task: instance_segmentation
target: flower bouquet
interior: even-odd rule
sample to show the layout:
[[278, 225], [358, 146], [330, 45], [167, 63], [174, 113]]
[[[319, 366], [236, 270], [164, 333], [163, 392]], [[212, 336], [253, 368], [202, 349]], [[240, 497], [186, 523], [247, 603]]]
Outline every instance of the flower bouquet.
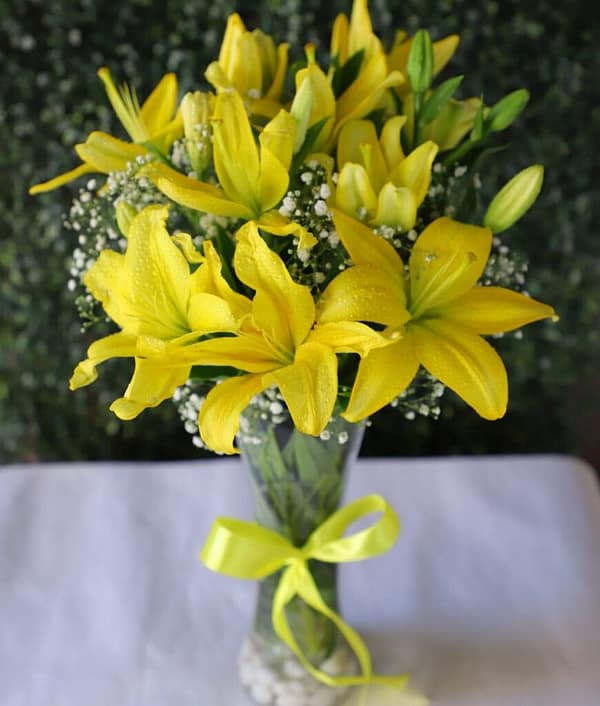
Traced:
[[[494, 149], [495, 136], [509, 127], [527, 103], [528, 92], [518, 89], [490, 107], [480, 98], [456, 99], [462, 75], [433, 84], [458, 47], [456, 35], [433, 42], [426, 29], [409, 38], [401, 31], [388, 51], [372, 30], [366, 0], [355, 0], [350, 18], [340, 14], [333, 25], [329, 55], [324, 61], [315, 45], [304, 46], [304, 59], [288, 66], [288, 49], [259, 30], [249, 31], [236, 13], [229, 17], [219, 56], [204, 72], [211, 89], [186, 93], [180, 102], [176, 76], [167, 73], [141, 106], [133, 87], [116, 85], [107, 67], [97, 72], [129, 141], [97, 131], [75, 147], [81, 165], [30, 190], [42, 193], [87, 174], [87, 183], [74, 202], [65, 224], [77, 237], [69, 282], [86, 328], [109, 319], [114, 332], [93, 342], [71, 377], [72, 390], [95, 382], [98, 365], [111, 358], [134, 358], [134, 370], [128, 388], [109, 408], [121, 419], [130, 419], [172, 397], [196, 444], [226, 455], [243, 451], [255, 494], [257, 524], [221, 517], [215, 523], [201, 555], [208, 567], [237, 577], [261, 580], [254, 628], [242, 651], [239, 675], [258, 704], [331, 704], [351, 685], [382, 683], [403, 687], [406, 677], [374, 675], [366, 645], [337, 613], [336, 567], [339, 562], [361, 560], [390, 549], [398, 533], [398, 519], [383, 498], [371, 495], [338, 510], [346, 467], [358, 451], [366, 419], [389, 404], [410, 416], [439, 416], [439, 398], [448, 387], [485, 419], [502, 418], [507, 406], [507, 374], [500, 357], [483, 336], [494, 336], [555, 315], [553, 308], [529, 297], [525, 290], [526, 263], [497, 237], [527, 211], [540, 191], [544, 170], [536, 164], [520, 172], [501, 189], [480, 219], [477, 207], [480, 161]], [[373, 512], [381, 515], [367, 528], [345, 538], [348, 525]]]

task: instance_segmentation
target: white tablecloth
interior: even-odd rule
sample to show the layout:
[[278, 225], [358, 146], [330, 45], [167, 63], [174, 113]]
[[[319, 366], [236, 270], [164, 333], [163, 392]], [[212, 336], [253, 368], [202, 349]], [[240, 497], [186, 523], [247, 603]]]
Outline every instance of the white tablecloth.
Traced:
[[[238, 461], [220, 460], [172, 464], [62, 464], [0, 468], [0, 706], [248, 706], [236, 677], [237, 652], [253, 611], [254, 585], [208, 572], [196, 559], [212, 520], [218, 515], [252, 517], [245, 476]], [[373, 492], [382, 492], [402, 517], [403, 530], [396, 548], [382, 557], [342, 567], [342, 613], [364, 635], [379, 671], [412, 671], [412, 686], [428, 695], [435, 706], [600, 706], [600, 495], [591, 469], [574, 458], [552, 456], [398, 460], [360, 460], [351, 472], [346, 500]], [[369, 697], [369, 703], [401, 704], [397, 694]]]

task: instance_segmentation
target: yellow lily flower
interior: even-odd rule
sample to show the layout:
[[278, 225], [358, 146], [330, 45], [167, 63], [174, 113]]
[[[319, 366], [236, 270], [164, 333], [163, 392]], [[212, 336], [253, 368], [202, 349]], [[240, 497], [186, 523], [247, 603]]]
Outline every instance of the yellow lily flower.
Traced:
[[325, 323], [342, 320], [371, 322], [385, 325], [390, 345], [370, 351], [361, 361], [348, 406], [343, 416], [353, 422], [365, 418], [383, 407], [409, 386], [421, 365], [455, 392], [481, 416], [487, 419], [496, 419], [504, 415], [508, 399], [507, 374], [501, 358], [481, 336], [505, 332], [544, 318], [558, 319], [552, 307], [505, 288], [476, 286], [488, 261], [492, 239], [491, 230], [440, 218], [429, 225], [418, 237], [410, 256], [408, 282], [403, 261], [390, 243], [375, 235], [370, 228], [338, 211], [334, 211], [334, 222], [338, 233], [354, 264], [335, 278], [324, 291], [319, 321]]
[[252, 32], [247, 30], [239, 14], [234, 13], [229, 16], [218, 60], [210, 64], [205, 73], [207, 80], [219, 91], [228, 91], [235, 90], [249, 103], [249, 113], [272, 118], [281, 110], [281, 97], [287, 69], [288, 55], [288, 44], [282, 43], [276, 48], [272, 37], [257, 29]]
[[84, 142], [75, 146], [75, 150], [83, 163], [74, 169], [30, 188], [29, 193], [33, 195], [55, 189], [87, 173], [107, 173], [125, 170], [128, 164], [137, 158], [151, 153], [150, 147], [165, 152], [182, 133], [183, 128], [180, 114], [174, 116], [177, 98], [177, 80], [174, 74], [166, 74], [154, 89], [140, 108], [135, 90], [125, 85], [119, 89], [115, 86], [108, 69], [104, 67], [97, 72], [103, 82], [110, 102], [115, 112], [133, 142], [131, 144], [100, 131], [93, 131]]
[[199, 417], [200, 433], [208, 448], [228, 454], [234, 453], [233, 440], [239, 428], [240, 415], [253, 396], [270, 386], [277, 385], [287, 404], [296, 427], [305, 434], [318, 435], [329, 422], [337, 397], [338, 386], [336, 352], [350, 352], [364, 355], [374, 347], [387, 344], [387, 340], [364, 324], [346, 321], [325, 324], [313, 329], [315, 318], [315, 305], [309, 288], [294, 282], [280, 257], [270, 250], [259, 234], [255, 224], [250, 221], [238, 231], [234, 265], [238, 278], [255, 291], [251, 313], [232, 337], [214, 338], [191, 345], [181, 352], [185, 359], [196, 365], [224, 365], [236, 367], [247, 374], [227, 379], [213, 388], [202, 406]]
[[111, 410], [122, 419], [131, 419], [148, 407], [154, 407], [171, 396], [176, 388], [188, 379], [191, 365], [177, 358], [189, 343], [208, 333], [235, 330], [239, 321], [250, 312], [250, 301], [232, 290], [221, 275], [221, 260], [210, 241], [204, 241], [204, 256], [202, 264], [192, 273], [187, 259], [164, 227], [168, 212], [167, 207], [149, 206], [133, 219], [128, 228], [127, 250], [124, 255], [106, 249], [85, 275], [84, 282], [94, 297], [100, 301], [109, 317], [120, 326], [121, 331], [98, 340], [89, 347], [86, 359], [77, 365], [69, 384], [73, 390], [96, 381], [98, 364], [112, 357], [135, 357], [135, 371], [124, 396], [111, 404]]
[[145, 172], [162, 192], [174, 201], [187, 207], [217, 215], [256, 221], [261, 228], [276, 235], [297, 234], [300, 248], [310, 248], [318, 241], [299, 225], [284, 218], [275, 208], [286, 194], [289, 183], [289, 169], [292, 159], [296, 126], [294, 118], [283, 109], [263, 129], [259, 137], [260, 149], [257, 148], [248, 117], [241, 98], [236, 92], [219, 94], [216, 98], [213, 116], [213, 156], [215, 168], [221, 188], [183, 175], [164, 164], [152, 164]]
[[350, 216], [362, 218], [366, 217], [371, 224], [398, 227], [408, 230], [413, 227], [416, 221], [418, 208], [426, 196], [430, 181], [432, 165], [438, 150], [436, 143], [427, 141], [405, 156], [401, 148], [400, 133], [406, 120], [406, 116], [397, 116], [387, 121], [378, 140], [374, 124], [367, 120], [356, 120], [346, 123], [340, 133], [337, 155], [338, 167], [340, 171], [335, 193], [335, 205]]
[[[389, 69], [399, 71], [407, 79], [407, 68], [408, 56], [413, 42], [413, 38], [407, 38], [405, 31], [400, 31], [396, 33], [396, 37], [392, 48], [387, 56], [387, 60]], [[443, 69], [453, 56], [459, 44], [459, 35], [450, 35], [433, 43], [433, 76], [435, 77]], [[402, 98], [409, 94], [411, 89], [409, 81], [406, 80], [402, 83], [395, 89]]]
[[308, 116], [306, 124], [309, 128], [322, 118], [331, 116], [331, 121], [325, 124], [312, 148], [315, 152], [331, 150], [335, 145], [340, 131], [348, 121], [361, 118], [367, 115], [379, 106], [387, 90], [402, 83], [404, 79], [399, 72], [388, 72], [384, 52], [380, 52], [363, 62], [356, 78], [336, 100], [331, 84], [332, 74], [328, 77], [314, 61], [314, 57], [309, 56], [308, 68], [298, 71], [296, 78], [296, 87], [297, 95], [306, 94], [301, 97]]

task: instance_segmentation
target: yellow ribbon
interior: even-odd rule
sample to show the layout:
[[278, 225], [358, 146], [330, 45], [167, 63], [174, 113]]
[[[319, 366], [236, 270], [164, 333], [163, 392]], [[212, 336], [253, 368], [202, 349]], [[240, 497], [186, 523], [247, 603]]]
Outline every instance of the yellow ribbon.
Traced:
[[[392, 547], [399, 533], [399, 520], [390, 505], [379, 495], [370, 495], [353, 502], [335, 512], [312, 533], [303, 547], [296, 547], [282, 535], [256, 524], [231, 518], [219, 518], [214, 522], [201, 554], [201, 560], [211, 570], [238, 578], [249, 579], [261, 579], [279, 570], [284, 569], [273, 599], [272, 622], [276, 634], [296, 655], [306, 670], [318, 680], [330, 686], [345, 686], [380, 684], [403, 687], [408, 679], [408, 675], [373, 675], [369, 652], [361, 637], [332, 610], [326, 605], [308, 569], [307, 560], [312, 559], [333, 563], [357, 561], [384, 553]], [[362, 671], [362, 675], [334, 677], [315, 668], [303, 654], [293, 635], [286, 618], [285, 607], [295, 596], [299, 596], [304, 602], [333, 621], [356, 655]], [[368, 515], [381, 512], [381, 516], [368, 528], [345, 537], [344, 533], [351, 524]]]

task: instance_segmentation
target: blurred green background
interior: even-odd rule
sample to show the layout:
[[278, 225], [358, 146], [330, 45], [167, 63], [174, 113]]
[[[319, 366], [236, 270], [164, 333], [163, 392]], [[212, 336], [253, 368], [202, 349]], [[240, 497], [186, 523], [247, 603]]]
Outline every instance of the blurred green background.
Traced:
[[[95, 128], [119, 133], [95, 70], [107, 64], [117, 78], [134, 82], [139, 94], [145, 96], [165, 71], [177, 72], [182, 92], [202, 84], [204, 67], [217, 55], [228, 12], [237, 8], [250, 28], [258, 26], [293, 45], [298, 56], [307, 40], [318, 43], [321, 59], [327, 54], [329, 28], [337, 11], [350, 11], [350, 2], [311, 0], [268, 0], [250, 3], [197, 0], [128, 0], [118, 3], [89, 0], [0, 0], [0, 40], [2, 67], [0, 82], [0, 199], [0, 462], [75, 459], [161, 459], [199, 456], [170, 402], [124, 424], [108, 412], [108, 404], [123, 391], [130, 372], [129, 364], [107, 363], [94, 386], [70, 394], [66, 381], [91, 340], [81, 335], [72, 296], [66, 286], [73, 235], [62, 227], [62, 218], [78, 188], [72, 185], [36, 198], [27, 196], [27, 186], [77, 165], [72, 147]], [[506, 419], [492, 423], [481, 420], [450, 393], [443, 398], [443, 415], [438, 423], [422, 417], [410, 422], [391, 410], [376, 414], [362, 450], [367, 456], [458, 453], [565, 452], [584, 456], [600, 468], [600, 236], [597, 231], [600, 203], [597, 149], [600, 144], [600, 22], [579, 2], [532, 1], [370, 0], [375, 29], [390, 41], [394, 29], [428, 27], [435, 39], [456, 32], [462, 36], [458, 52], [443, 76], [465, 73], [460, 97], [483, 94], [488, 105], [515, 88], [526, 87], [532, 92], [528, 109], [507, 134], [512, 147], [482, 165], [483, 193], [488, 199], [510, 175], [533, 162], [547, 167], [543, 193], [532, 211], [504, 238], [527, 254], [530, 261], [529, 292], [556, 307], [562, 319], [558, 325], [540, 323], [527, 328], [521, 341], [509, 336], [496, 343], [509, 369], [511, 400]]]

